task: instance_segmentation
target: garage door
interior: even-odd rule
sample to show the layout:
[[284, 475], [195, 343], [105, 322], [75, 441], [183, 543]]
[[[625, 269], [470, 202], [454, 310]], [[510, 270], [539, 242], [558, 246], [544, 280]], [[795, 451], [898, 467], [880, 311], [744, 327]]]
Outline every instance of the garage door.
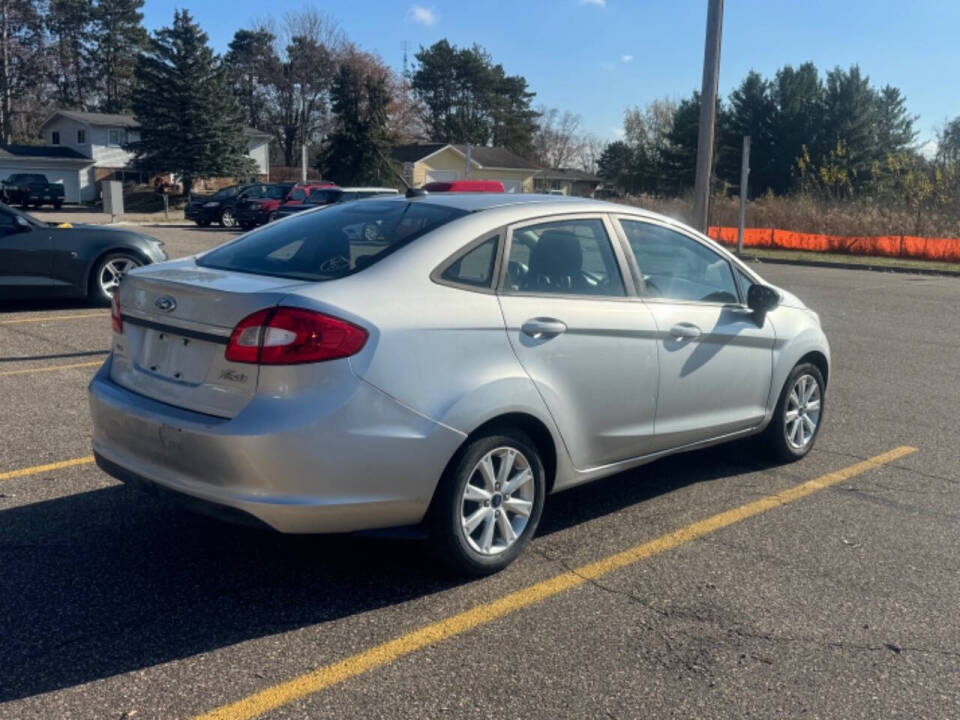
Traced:
[[458, 180], [458, 173], [454, 170], [426, 170], [426, 182], [450, 182]]
[[34, 173], [44, 175], [49, 182], [63, 184], [65, 199], [67, 203], [75, 203], [80, 202], [80, 174], [76, 168], [62, 169], [52, 169], [46, 166], [41, 167], [22, 165], [0, 164], [0, 179], [7, 179], [11, 174], [20, 173]]

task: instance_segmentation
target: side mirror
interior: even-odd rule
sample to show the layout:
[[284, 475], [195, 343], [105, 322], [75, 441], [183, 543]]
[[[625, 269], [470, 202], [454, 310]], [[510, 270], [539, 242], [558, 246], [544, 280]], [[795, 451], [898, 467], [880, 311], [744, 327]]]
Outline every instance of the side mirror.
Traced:
[[757, 314], [761, 316], [777, 307], [780, 301], [780, 296], [778, 292], [772, 288], [768, 286], [760, 284], [752, 284], [749, 288], [747, 295], [747, 306]]

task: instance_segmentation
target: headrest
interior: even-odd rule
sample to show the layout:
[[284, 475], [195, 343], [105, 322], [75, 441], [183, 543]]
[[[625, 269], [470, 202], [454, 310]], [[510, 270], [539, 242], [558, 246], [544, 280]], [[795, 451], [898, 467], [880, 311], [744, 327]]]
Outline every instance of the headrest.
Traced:
[[531, 252], [529, 273], [534, 276], [549, 276], [555, 278], [578, 275], [582, 268], [582, 250], [579, 238], [573, 233], [563, 230], [550, 229], [544, 232]]

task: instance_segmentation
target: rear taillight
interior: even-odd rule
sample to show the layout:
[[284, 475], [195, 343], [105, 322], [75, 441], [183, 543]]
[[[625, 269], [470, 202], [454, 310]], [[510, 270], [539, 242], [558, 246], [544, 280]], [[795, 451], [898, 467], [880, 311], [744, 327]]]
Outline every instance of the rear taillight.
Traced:
[[118, 299], [115, 294], [111, 301], [111, 322], [113, 331], [118, 334], [123, 334], [123, 322]]
[[258, 311], [243, 319], [234, 329], [225, 353], [226, 359], [233, 362], [273, 365], [310, 363], [352, 356], [361, 350], [369, 335], [364, 329], [341, 319], [310, 310], [287, 307], [279, 307]]

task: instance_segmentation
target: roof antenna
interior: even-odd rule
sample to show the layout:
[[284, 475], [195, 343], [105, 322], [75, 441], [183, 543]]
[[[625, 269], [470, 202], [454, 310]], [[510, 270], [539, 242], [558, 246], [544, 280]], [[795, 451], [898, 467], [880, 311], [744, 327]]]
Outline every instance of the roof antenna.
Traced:
[[428, 191], [422, 188], [412, 188], [406, 180], [396, 169], [393, 164], [385, 157], [380, 149], [376, 148], [377, 152], [385, 164], [404, 186], [406, 188], [405, 197], [410, 198], [421, 197], [429, 195]]

